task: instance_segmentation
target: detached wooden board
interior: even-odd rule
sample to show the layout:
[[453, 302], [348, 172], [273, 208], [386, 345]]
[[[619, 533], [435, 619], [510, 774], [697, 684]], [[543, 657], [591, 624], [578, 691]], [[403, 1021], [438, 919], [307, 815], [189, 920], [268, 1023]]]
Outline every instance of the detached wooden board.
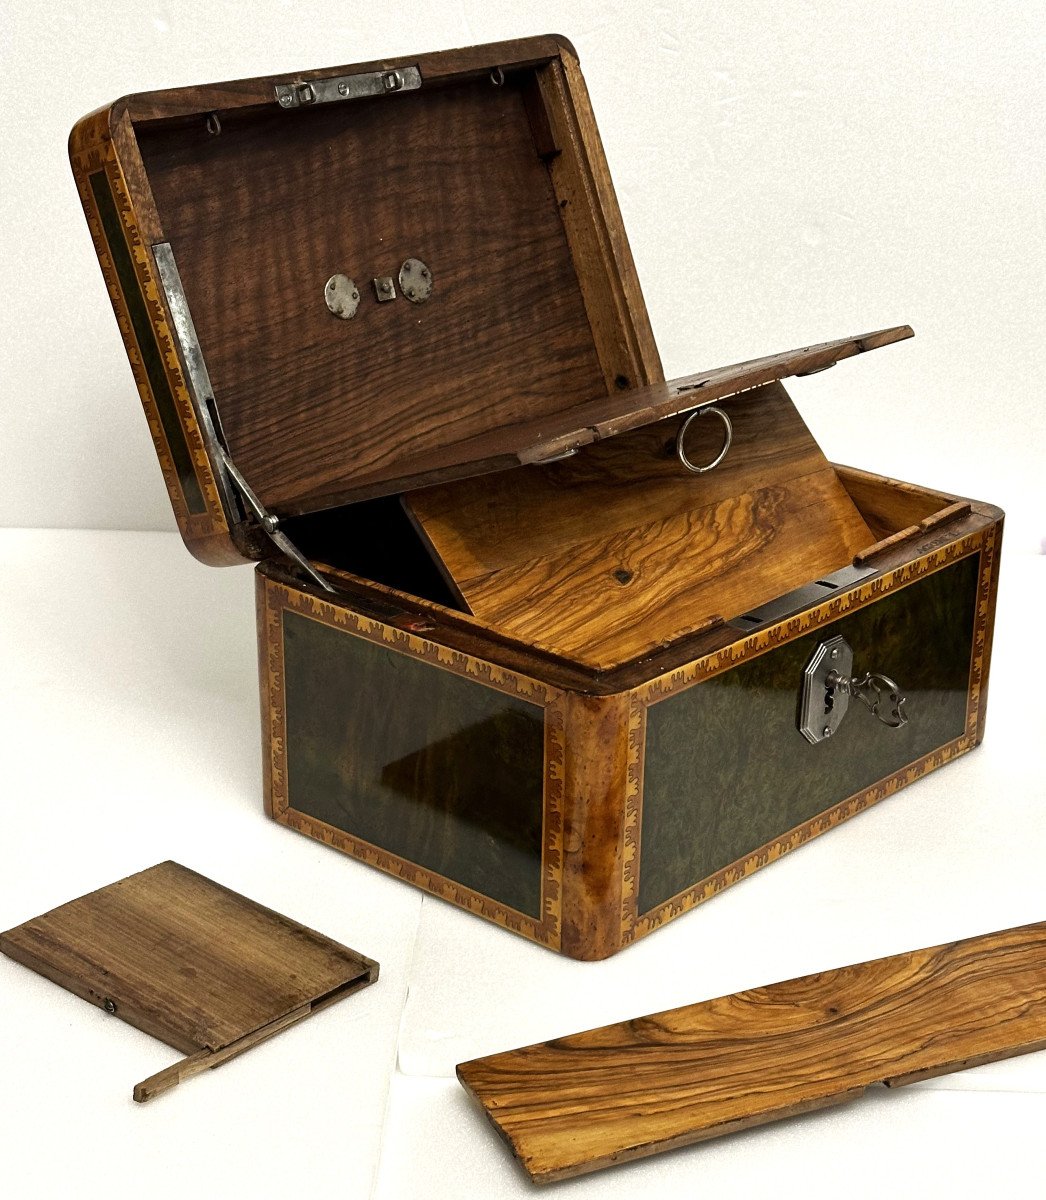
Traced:
[[533, 1180], [549, 1182], [853, 1099], [875, 1082], [897, 1086], [1046, 1047], [1046, 922], [807, 976], [461, 1064], [456, 1071], [467, 1090], [477, 1098]]
[[[734, 426], [733, 445], [720, 467], [702, 476], [686, 472], [674, 455], [678, 418], [598, 441], [575, 459], [411, 492], [403, 501], [451, 584], [473, 614], [538, 647], [607, 670], [719, 619], [730, 619], [844, 566], [876, 540], [781, 385], [774, 382], [722, 403]], [[722, 424], [713, 416], [694, 421], [687, 436], [687, 452], [697, 461], [711, 461], [722, 442]]]
[[324, 1006], [376, 980], [379, 964], [174, 862], [165, 862], [73, 901], [0, 935], [0, 952], [190, 1056], [134, 1087], [134, 1100], [145, 1101], [192, 1075], [227, 1060]]

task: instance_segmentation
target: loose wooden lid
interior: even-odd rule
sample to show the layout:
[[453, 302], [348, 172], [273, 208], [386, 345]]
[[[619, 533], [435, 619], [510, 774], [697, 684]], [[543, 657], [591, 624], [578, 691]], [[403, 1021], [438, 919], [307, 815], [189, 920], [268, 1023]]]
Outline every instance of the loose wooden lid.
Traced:
[[1046, 922], [827, 971], [461, 1063], [457, 1075], [506, 1139], [523, 1168], [537, 1183], [561, 1179], [857, 1098], [875, 1082], [898, 1086], [1046, 1047]]
[[190, 1056], [135, 1086], [135, 1101], [148, 1100], [198, 1072], [214, 1067], [377, 979], [378, 963], [173, 862], [165, 862], [91, 893], [0, 934], [0, 951], [86, 1000]]

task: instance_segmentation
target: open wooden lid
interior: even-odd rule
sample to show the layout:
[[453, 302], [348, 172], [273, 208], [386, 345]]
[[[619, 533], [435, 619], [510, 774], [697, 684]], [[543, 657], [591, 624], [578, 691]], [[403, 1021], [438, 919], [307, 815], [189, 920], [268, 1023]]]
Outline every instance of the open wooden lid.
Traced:
[[390, 61], [131, 96], [78, 123], [70, 140], [71, 159], [181, 531], [194, 554], [213, 563], [265, 557], [273, 551], [262, 530], [280, 519], [554, 458], [677, 412], [907, 336], [907, 327], [811, 347], [666, 384], [576, 54], [564, 39], [548, 36]]
[[143, 267], [156, 281], [157, 309], [185, 379], [208, 467], [224, 482], [223, 448], [267, 510], [278, 517], [306, 513], [489, 469], [469, 448], [477, 438], [508, 454], [517, 449], [516, 432], [601, 396], [648, 385], [663, 376], [576, 55], [565, 40], [552, 36], [294, 75], [131, 96], [107, 112], [118, 170], [110, 170], [110, 183], [127, 188], [122, 217], [141, 235]]

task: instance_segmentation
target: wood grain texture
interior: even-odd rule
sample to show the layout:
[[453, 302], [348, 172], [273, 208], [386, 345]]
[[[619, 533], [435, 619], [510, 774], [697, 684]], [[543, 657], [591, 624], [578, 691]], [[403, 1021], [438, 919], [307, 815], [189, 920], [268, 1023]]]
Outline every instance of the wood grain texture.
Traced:
[[[643, 789], [640, 801], [637, 918], [648, 920], [672, 906], [683, 895], [848, 799], [941, 747], [963, 737], [972, 746], [975, 721], [968, 699], [980, 578], [979, 555], [970, 556], [882, 596], [878, 602], [841, 617], [825, 629], [813, 629], [766, 653], [663, 699], [654, 696], [646, 711]], [[855, 673], [876, 670], [899, 680], [908, 701], [909, 722], [901, 729], [887, 729], [855, 702], [834, 737], [812, 749], [795, 727], [798, 682], [816, 646], [830, 636], [842, 636], [854, 650]]]
[[[173, 862], [165, 862], [73, 901], [0, 935], [0, 951], [143, 1031], [188, 1054], [202, 1056], [196, 1062], [212, 1067], [277, 1031], [272, 1024], [304, 1017], [321, 1005], [375, 981], [378, 963]], [[135, 1099], [144, 1101], [196, 1070], [180, 1064], [137, 1088]]]
[[174, 88], [131, 95], [119, 102], [136, 124], [194, 117], [202, 113], [263, 107], [273, 103], [274, 85], [292, 80], [301, 83], [349, 74], [393, 70], [416, 65], [426, 83], [440, 84], [488, 76], [492, 67], [500, 65], [505, 71], [539, 66], [564, 53], [576, 58], [576, 52], [567, 39], [553, 33], [447, 50], [416, 53], [358, 63], [288, 72], [277, 75]]
[[[152, 243], [167, 240], [174, 246], [234, 457], [265, 502], [284, 517], [399, 491], [420, 475], [425, 483], [519, 462], [477, 462], [458, 443], [605, 394], [608, 387], [640, 386], [663, 378], [658, 355], [576, 53], [566, 39], [550, 35], [347, 66], [132, 95], [85, 119], [73, 134], [79, 146], [87, 133], [106, 140], [115, 174], [125, 175], [123, 217], [149, 273]], [[208, 563], [272, 556], [273, 550], [234, 505], [209, 496], [213, 531], [187, 527], [179, 476], [162, 432], [153, 429], [172, 500], [189, 548]], [[273, 85], [417, 65], [423, 80], [421, 91], [286, 112], [276, 105]], [[427, 306], [375, 303], [369, 280], [420, 254], [432, 266], [437, 288]], [[322, 284], [334, 270], [352, 273], [365, 296], [362, 311], [352, 323], [334, 320], [322, 302]], [[163, 301], [149, 290], [169, 370], [178, 373], [178, 358], [166, 336]], [[204, 483], [223, 473], [205, 448], [194, 453]], [[190, 400], [179, 413], [188, 442], [199, 442]], [[220, 123], [220, 136], [207, 132], [212, 113]], [[197, 481], [183, 468], [181, 481], [194, 489]], [[82, 190], [84, 165], [73, 157]]]
[[[155, 119], [163, 100], [133, 106], [141, 155], [166, 236], [175, 250], [233, 457], [266, 503], [285, 516], [399, 490], [420, 473], [429, 481], [471, 471], [469, 456], [453, 452], [458, 443], [605, 394], [608, 386], [634, 386], [661, 378], [660, 367], [598, 136], [573, 58], [568, 86], [557, 56], [567, 51], [556, 38], [498, 45], [425, 60], [420, 91], [285, 114], [272, 101], [272, 80], [197, 89], [197, 121]], [[425, 306], [374, 303], [368, 281], [416, 254], [434, 270], [434, 295]], [[365, 297], [352, 322], [333, 320], [322, 301], [322, 284], [335, 269], [353, 275]], [[556, 144], [539, 147], [533, 125], [536, 95]], [[222, 113], [222, 136], [208, 135], [204, 120], [212, 110]], [[501, 65], [504, 86], [492, 85], [489, 68]], [[269, 103], [242, 107], [236, 100], [247, 94]], [[169, 100], [180, 113], [189, 101], [188, 93]], [[559, 88], [538, 85], [555, 71]]]
[[549, 1182], [853, 1099], [877, 1081], [895, 1086], [1046, 1047], [1046, 922], [827, 971], [460, 1064], [458, 1078], [481, 1104], [533, 1180]]
[[113, 109], [96, 111], [77, 122], [69, 138], [70, 163], [110, 299], [117, 319], [180, 534], [192, 554], [209, 565], [230, 565], [252, 556], [246, 541], [230, 526], [215, 475], [171, 339], [169, 317], [155, 283], [155, 266], [148, 246], [159, 228], [154, 207], [126, 115]]
[[601, 362], [608, 394], [663, 381], [661, 364], [586, 87], [576, 56], [571, 52], [537, 72], [535, 103], [542, 105], [542, 131], [548, 134], [542, 147], [560, 209]]
[[[886, 553], [869, 578], [810, 608], [745, 634], [721, 623], [697, 632], [656, 653], [605, 673], [565, 662], [468, 617], [338, 573], [339, 595], [319, 594], [270, 562], [258, 568], [263, 723], [268, 746], [265, 805], [275, 820], [566, 955], [583, 959], [602, 959], [972, 749], [982, 724], [1002, 516], [996, 508], [972, 502], [969, 516]], [[293, 614], [444, 670], [476, 685], [533, 701], [545, 707], [542, 920], [537, 922], [465, 884], [398, 855], [394, 838], [379, 828], [370, 843], [289, 806], [289, 748], [284, 623]], [[650, 912], [638, 912], [649, 706], [727, 683], [737, 668], [755, 667], [755, 691], [768, 681], [758, 662], [788, 657], [796, 640], [858, 623], [874, 647], [891, 624], [895, 645], [915, 644], [936, 621], [938, 642], [962, 616], [931, 603], [918, 614], [912, 608], [927, 583], [967, 560], [979, 563], [971, 648], [960, 651], [969, 668], [944, 684], [960, 695], [968, 682], [966, 732], [940, 745], [920, 715], [918, 741], [906, 745], [917, 758], [902, 762], [887, 749], [894, 734], [882, 728], [883, 757], [868, 753], [864, 778], [837, 771], [826, 788], [819, 772], [797, 782], [804, 805], [782, 806], [776, 799], [771, 777], [763, 801], [768, 815], [764, 837], [791, 819], [800, 823], [711, 874]], [[787, 703], [764, 713], [805, 747], [794, 726], [795, 681], [803, 663], [795, 660], [782, 677]], [[359, 705], [339, 700], [325, 689], [345, 727], [356, 725]], [[919, 703], [937, 704], [939, 687], [920, 672]], [[768, 749], [748, 739], [743, 744], [752, 763]], [[714, 726], [720, 710], [716, 706], [693, 719]], [[723, 845], [712, 867], [743, 848]], [[941, 739], [959, 730], [934, 723]], [[685, 722], [681, 743], [687, 746], [694, 735]], [[671, 808], [683, 801], [682, 791], [665, 799]], [[817, 804], [806, 804], [805, 787], [815, 791]], [[791, 782], [797, 764], [786, 767]]]
[[871, 529], [883, 540], [897, 533], [921, 524], [925, 519], [958, 501], [959, 497], [902, 481], [849, 467], [838, 467], [838, 474], [844, 486], [862, 513]]
[[970, 515], [972, 505], [970, 501], [957, 501], [924, 518], [919, 522], [888, 536], [871, 546], [864, 549], [854, 556], [854, 565], [860, 566], [874, 560], [902, 543], [914, 540], [928, 532], [961, 520]]
[[[458, 653], [501, 666], [561, 687], [596, 695], [614, 694], [680, 670], [711, 655], [737, 653], [737, 629], [717, 619], [696, 626], [690, 633], [652, 652], [606, 670], [546, 651], [462, 610], [356, 575], [349, 569], [323, 566], [322, 571], [339, 589], [338, 609], [397, 630], [417, 632]], [[818, 615], [874, 600], [890, 587], [902, 585], [924, 569], [922, 563], [938, 562], [942, 553], [953, 558], [958, 549], [977, 544], [991, 527], [1001, 525], [1003, 514], [997, 507], [972, 501], [970, 515], [941, 531], [934, 531], [889, 550], [874, 561], [866, 585], [807, 610], [816, 624], [832, 618]], [[265, 564], [264, 575], [304, 595], [311, 589], [297, 575], [274, 561]], [[835, 466], [841, 478], [855, 471], [852, 467]], [[326, 592], [312, 599], [329, 602]]]
[[855, 337], [839, 339], [704, 371], [607, 398], [598, 397], [578, 407], [558, 414], [553, 421], [543, 421], [540, 430], [533, 424], [525, 430], [517, 456], [522, 463], [537, 463], [558, 457], [596, 441], [691, 410], [736, 393], [795, 376], [819, 373], [847, 358], [913, 337], [910, 326], [898, 326]]
[[[413, 493], [403, 500], [471, 612], [535, 645], [606, 670], [706, 625], [713, 616], [730, 618], [846, 564], [874, 538], [782, 387], [775, 384], [737, 396], [730, 406], [735, 443], [720, 468], [702, 477], [684, 471], [671, 451], [677, 424], [664, 422], [598, 443], [576, 459], [496, 477], [463, 481]], [[721, 437], [717, 422], [707, 421], [692, 427], [695, 437]]]

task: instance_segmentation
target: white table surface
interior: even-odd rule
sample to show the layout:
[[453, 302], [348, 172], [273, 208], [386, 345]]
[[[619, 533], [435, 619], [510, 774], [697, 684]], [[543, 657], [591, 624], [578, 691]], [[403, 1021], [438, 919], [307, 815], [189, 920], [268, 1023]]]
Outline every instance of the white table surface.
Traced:
[[[175, 1052], [0, 957], [0, 1195], [84, 1200], [187, 1196], [444, 1198], [531, 1196], [535, 1190], [453, 1077], [454, 1064], [466, 1058], [804, 973], [1046, 917], [1046, 699], [1046, 649], [1038, 627], [1046, 604], [1046, 557], [1004, 553], [986, 741], [981, 748], [789, 856], [615, 958], [597, 965], [569, 962], [263, 818], [252, 580], [248, 569], [211, 570], [195, 564], [172, 534], [0, 530], [1, 727], [3, 739], [0, 929], [156, 862], [171, 857], [380, 960], [380, 983], [145, 1107], [131, 1103], [131, 1085], [178, 1057]], [[891, 1091], [874, 1088], [856, 1103], [557, 1185], [552, 1191], [570, 1197], [687, 1197], [762, 1189], [825, 1196], [1046, 1194], [1046, 1052]]]

